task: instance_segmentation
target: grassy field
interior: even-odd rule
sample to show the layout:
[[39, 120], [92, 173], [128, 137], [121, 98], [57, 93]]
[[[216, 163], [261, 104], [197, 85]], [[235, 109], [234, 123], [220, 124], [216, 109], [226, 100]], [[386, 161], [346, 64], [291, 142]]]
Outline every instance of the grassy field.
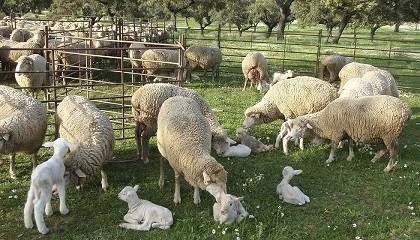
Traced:
[[[30, 182], [31, 164], [28, 157], [22, 154], [17, 155], [18, 180], [11, 180], [8, 175], [8, 162], [6, 158], [0, 170], [0, 239], [230, 239], [416, 239], [420, 239], [420, 180], [419, 142], [420, 110], [420, 94], [413, 88], [405, 88], [401, 94], [401, 99], [412, 107], [412, 117], [404, 129], [399, 144], [398, 164], [391, 173], [382, 173], [388, 161], [387, 157], [374, 164], [369, 161], [379, 148], [375, 146], [358, 147], [352, 162], [345, 161], [348, 153], [347, 148], [337, 151], [336, 160], [327, 166], [324, 162], [329, 156], [329, 143], [317, 148], [308, 145], [303, 152], [291, 144], [291, 154], [286, 156], [278, 149], [244, 158], [222, 158], [212, 154], [228, 170], [228, 193], [244, 197], [244, 206], [252, 216], [239, 223], [222, 226], [212, 219], [213, 196], [202, 190], [202, 204], [196, 207], [193, 202], [193, 188], [183, 181], [181, 189], [182, 203], [176, 206], [172, 203], [174, 187], [173, 172], [167, 168], [166, 186], [162, 189], [158, 187], [159, 167], [159, 155], [154, 137], [152, 138], [150, 164], [135, 162], [109, 164], [108, 169], [110, 188], [105, 192], [101, 190], [100, 175], [90, 178], [82, 191], [78, 191], [72, 185], [67, 188], [67, 201], [70, 211], [68, 215], [59, 215], [57, 196], [53, 200], [54, 216], [44, 218], [52, 233], [44, 237], [35, 229], [25, 229], [23, 222], [23, 209]], [[244, 110], [259, 101], [262, 95], [254, 89], [241, 92], [243, 82], [237, 62], [229, 62], [222, 67], [220, 80], [211, 83], [210, 77], [185, 85], [200, 92], [213, 108], [218, 118], [230, 137], [236, 139], [233, 131], [242, 124]], [[139, 197], [167, 207], [173, 212], [174, 223], [170, 230], [153, 230], [149, 232], [141, 232], [126, 230], [119, 227], [128, 209], [127, 204], [116, 197], [124, 186], [139, 184]], [[275, 188], [282, 178], [282, 169], [287, 165], [303, 170], [302, 174], [293, 178], [291, 184], [297, 186], [312, 199], [306, 206], [295, 206], [280, 201]], [[253, 127], [249, 133], [268, 144], [274, 144], [281, 120], [272, 123]], [[117, 142], [114, 153], [115, 161], [135, 159], [136, 155], [134, 139]], [[48, 149], [41, 149], [40, 158], [45, 161], [53, 153]], [[418, 86], [418, 81], [413, 81], [409, 87]], [[310, 70], [306, 67], [302, 67], [306, 71]]]

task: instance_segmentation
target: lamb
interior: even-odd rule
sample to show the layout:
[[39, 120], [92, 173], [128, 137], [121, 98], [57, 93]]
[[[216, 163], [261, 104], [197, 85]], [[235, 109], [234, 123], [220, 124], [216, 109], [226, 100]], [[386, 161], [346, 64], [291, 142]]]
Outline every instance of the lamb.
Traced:
[[196, 45], [188, 47], [184, 54], [185, 56], [187, 69], [186, 74], [186, 81], [192, 81], [191, 72], [197, 69], [204, 69], [204, 77], [210, 68], [212, 72], [212, 79], [214, 82], [214, 75], [218, 75], [219, 68], [222, 61], [222, 53], [220, 49], [216, 47], [209, 47], [203, 46]]
[[146, 78], [151, 75], [163, 75], [169, 77], [176, 77], [178, 73], [178, 69], [185, 66], [179, 66], [179, 50], [159, 49], [147, 49], [141, 57], [142, 64], [145, 71], [145, 75], [142, 75], [142, 82], [146, 82]]
[[[210, 125], [208, 121], [202, 113], [199, 104], [194, 100], [190, 98], [182, 96], [176, 96], [167, 99], [162, 105], [158, 115], [157, 142], [158, 148], [163, 160], [166, 159], [174, 170], [175, 174], [175, 185], [174, 204], [181, 203], [180, 188], [180, 179], [182, 175], [190, 185], [194, 187], [194, 203], [197, 204], [201, 203], [199, 189], [205, 190], [206, 186], [203, 175], [208, 174], [206, 182], [213, 182], [226, 192], [227, 173], [223, 166], [219, 163], [210, 155], [211, 147], [211, 134]], [[162, 166], [158, 185], [163, 186], [164, 182], [164, 172]]]
[[337, 144], [343, 139], [348, 136], [349, 140], [349, 155], [346, 160], [350, 161], [354, 157], [353, 146], [353, 141], [368, 144], [383, 144], [384, 146], [374, 157], [371, 162], [376, 162], [385, 154], [389, 151], [390, 155], [390, 160], [383, 172], [388, 172], [393, 169], [397, 156], [397, 150], [398, 140], [404, 126], [411, 116], [411, 111], [410, 107], [398, 98], [386, 95], [376, 95], [356, 98], [339, 98], [333, 101], [322, 110], [318, 112], [298, 117], [292, 121], [295, 122], [290, 134], [293, 139], [300, 138], [305, 131], [313, 131], [313, 133], [322, 138], [331, 140], [331, 151], [326, 163], [331, 163], [334, 159], [334, 154]]
[[277, 186], [276, 191], [278, 195], [279, 193], [279, 198], [283, 200], [285, 202], [296, 205], [303, 205], [310, 202], [310, 198], [302, 192], [299, 188], [295, 186], [291, 186], [290, 183], [289, 183], [293, 176], [297, 175], [302, 173], [302, 170], [295, 170], [291, 167], [290, 166], [286, 166], [283, 170], [282, 175], [283, 173], [283, 178], [279, 184]]
[[[252, 89], [253, 83], [258, 83], [256, 85], [260, 84], [264, 80], [269, 83], [268, 67], [266, 59], [262, 53], [258, 52], [249, 52], [244, 58], [242, 62], [242, 71], [245, 79], [243, 91], [245, 91], [247, 84], [248, 81], [250, 81], [250, 86]], [[261, 87], [260, 92], [262, 92], [262, 88]]]
[[252, 150], [251, 149], [251, 148], [245, 145], [237, 143], [237, 142], [229, 138], [227, 138], [227, 142], [228, 142], [230, 146], [229, 147], [221, 156], [224, 157], [245, 157], [249, 156]]
[[355, 62], [351, 62], [342, 67], [342, 68], [339, 73], [340, 82], [340, 86], [339, 90], [343, 89], [342, 88], [349, 79], [357, 77], [363, 77], [363, 75], [369, 71], [375, 70], [379, 70], [380, 69], [371, 65]]
[[48, 96], [48, 89], [44, 86], [48, 86], [50, 85], [47, 61], [44, 57], [38, 54], [31, 54], [33, 55], [19, 57], [15, 71], [15, 78], [20, 87], [23, 87], [26, 92], [30, 93], [32, 97], [37, 97], [39, 91], [41, 88], [44, 92], [44, 100], [47, 100]]
[[166, 83], [156, 83], [152, 84], [147, 84], [139, 88], [132, 96], [131, 102], [133, 114], [136, 122], [135, 135], [137, 147], [138, 160], [142, 160], [145, 164], [149, 162], [148, 156], [149, 154], [149, 141], [152, 136], [156, 134], [157, 128], [157, 117], [162, 104], [167, 99], [174, 96], [182, 96], [189, 97], [195, 100], [199, 105], [202, 113], [206, 118], [210, 124], [212, 133], [212, 144], [218, 155], [222, 156], [226, 152], [230, 145], [228, 141], [226, 132], [220, 124], [211, 108], [204, 98], [200, 94], [193, 90]]
[[330, 55], [321, 60], [321, 79], [327, 80], [328, 82], [332, 83], [338, 80], [339, 80], [339, 73], [342, 68], [347, 64], [353, 62], [353, 58], [349, 57], [345, 57], [340, 55]]
[[236, 136], [240, 138], [243, 145], [247, 146], [252, 149], [251, 150], [252, 152], [259, 153], [271, 150], [273, 146], [272, 145], [268, 145], [270, 146], [264, 144], [259, 140], [252, 136], [248, 135], [246, 129], [242, 128], [238, 128], [237, 130], [236, 128]]
[[31, 183], [24, 209], [24, 223], [26, 228], [33, 228], [32, 212], [34, 212], [36, 224], [39, 232], [43, 234], [49, 233], [49, 229], [46, 227], [43, 216], [44, 209], [47, 216], [51, 216], [53, 214], [51, 202], [53, 187], [58, 190], [60, 201], [60, 213], [64, 215], [69, 212], [65, 199], [65, 177], [67, 173], [65, 173], [64, 158], [68, 151], [73, 149], [77, 146], [63, 138], [59, 138], [52, 142], [47, 142], [42, 145], [45, 147], [54, 147], [54, 153], [51, 158], [36, 167], [31, 176]]
[[47, 111], [42, 103], [18, 90], [8, 86], [0, 85], [0, 159], [0, 163], [3, 154], [10, 154], [10, 165], [9, 172], [12, 179], [16, 179], [15, 159], [16, 153], [21, 152], [32, 155], [32, 160], [33, 168], [35, 168], [37, 164], [37, 154], [44, 140], [47, 128], [48, 119], [47, 116]]
[[255, 125], [271, 122], [281, 118], [283, 120], [292, 118], [294, 116], [298, 116], [319, 111], [325, 107], [330, 102], [338, 97], [337, 90], [329, 83], [319, 79], [306, 76], [299, 76], [281, 81], [272, 86], [258, 103], [245, 110], [245, 119], [243, 123], [243, 128], [247, 129]]
[[81, 96], [74, 95], [72, 96], [66, 96], [57, 107], [56, 116], [59, 136], [67, 139], [71, 142], [79, 146], [67, 155], [64, 162], [66, 169], [70, 174], [70, 181], [75, 184], [78, 189], [82, 188], [87, 176], [93, 176], [99, 169], [102, 177], [101, 184], [104, 191], [108, 186], [107, 175], [105, 169], [107, 162], [111, 160], [113, 151], [115, 144], [115, 139], [113, 127], [107, 115], [100, 110], [88, 99]]
[[283, 80], [295, 77], [295, 72], [291, 70], [287, 70], [283, 72], [275, 72], [273, 75], [273, 79], [271, 84], [270, 84], [271, 86], [275, 84], [280, 81], [284, 81]]
[[173, 218], [172, 214], [170, 210], [164, 207], [155, 204], [147, 200], [139, 199], [137, 192], [139, 186], [135, 185], [134, 187], [128, 186], [122, 189], [118, 195], [118, 198], [128, 203], [128, 213], [124, 217], [124, 221], [127, 223], [122, 223], [118, 226], [129, 229], [144, 231], [148, 231], [152, 228], [169, 229], [173, 222]]

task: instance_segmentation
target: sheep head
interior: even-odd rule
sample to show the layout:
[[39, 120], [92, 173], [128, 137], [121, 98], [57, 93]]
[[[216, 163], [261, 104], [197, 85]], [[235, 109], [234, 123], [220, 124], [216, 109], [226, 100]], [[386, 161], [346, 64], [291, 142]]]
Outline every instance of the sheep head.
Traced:
[[286, 166], [283, 170], [282, 172], [283, 176], [283, 179], [289, 181], [291, 180], [293, 176], [298, 175], [302, 173], [302, 170], [295, 170], [291, 167], [290, 166]]
[[0, 133], [0, 153], [4, 153], [5, 151], [6, 146], [6, 142], [9, 141], [10, 137], [10, 133]]
[[137, 193], [138, 187], [140, 186], [136, 185], [134, 187], [128, 186], [124, 187], [120, 192], [118, 195], [118, 198], [123, 201], [128, 202], [133, 201], [131, 200], [136, 199], [138, 198]]

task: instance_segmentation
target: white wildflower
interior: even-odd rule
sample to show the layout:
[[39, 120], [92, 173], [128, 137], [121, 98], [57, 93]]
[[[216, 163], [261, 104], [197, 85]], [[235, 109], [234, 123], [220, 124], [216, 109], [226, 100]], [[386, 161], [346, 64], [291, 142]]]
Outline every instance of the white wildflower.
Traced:
[[353, 228], [357, 227], [357, 225], [358, 224], [354, 223], [352, 224]]
[[255, 207], [258, 209], [261, 207], [258, 205]]
[[212, 229], [212, 234], [215, 234], [216, 232], [216, 230], [214, 229]]
[[253, 215], [249, 215], [249, 219], [250, 218], [252, 219], [256, 217]]

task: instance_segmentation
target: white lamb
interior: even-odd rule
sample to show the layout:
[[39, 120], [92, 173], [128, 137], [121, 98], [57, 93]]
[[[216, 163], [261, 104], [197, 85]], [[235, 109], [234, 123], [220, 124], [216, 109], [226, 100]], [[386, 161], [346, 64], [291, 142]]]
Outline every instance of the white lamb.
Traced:
[[290, 203], [296, 205], [303, 205], [310, 202], [310, 198], [303, 193], [299, 188], [295, 186], [291, 186], [289, 183], [293, 176], [297, 175], [302, 173], [302, 170], [295, 170], [291, 167], [290, 166], [286, 166], [283, 170], [282, 175], [283, 173], [283, 177], [282, 181], [278, 184], [276, 191], [278, 195], [279, 193], [279, 198], [281, 199], [285, 202]]
[[[290, 133], [292, 127], [293, 121], [292, 122], [289, 118], [287, 121], [283, 122], [280, 128], [280, 130], [276, 138], [275, 146], [273, 147], [278, 148], [279, 148], [280, 141], [282, 141], [282, 145], [284, 154], [287, 155], [289, 154], [287, 145], [289, 140], [291, 139], [291, 136], [287, 133]], [[304, 149], [303, 140], [303, 138], [299, 138], [299, 147], [302, 151]]]
[[53, 214], [51, 202], [53, 187], [58, 190], [60, 201], [60, 214], [67, 214], [69, 210], [66, 205], [65, 196], [65, 174], [64, 157], [68, 151], [73, 149], [77, 146], [60, 137], [53, 142], [47, 142], [42, 145], [45, 147], [54, 147], [54, 153], [51, 158], [36, 167], [31, 176], [31, 184], [28, 192], [27, 201], [24, 208], [24, 223], [26, 228], [33, 228], [32, 213], [34, 210], [35, 220], [39, 232], [46, 235], [49, 231], [45, 224], [43, 216], [44, 208], [46, 215], [50, 216]]
[[169, 229], [173, 222], [173, 218], [172, 214], [170, 210], [164, 207], [155, 204], [147, 200], [139, 199], [137, 193], [138, 187], [140, 186], [136, 185], [133, 187], [127, 186], [118, 194], [118, 198], [128, 203], [128, 213], [124, 216], [124, 220], [128, 223], [122, 223], [118, 226], [129, 229], [144, 231], [148, 231], [152, 228]]

